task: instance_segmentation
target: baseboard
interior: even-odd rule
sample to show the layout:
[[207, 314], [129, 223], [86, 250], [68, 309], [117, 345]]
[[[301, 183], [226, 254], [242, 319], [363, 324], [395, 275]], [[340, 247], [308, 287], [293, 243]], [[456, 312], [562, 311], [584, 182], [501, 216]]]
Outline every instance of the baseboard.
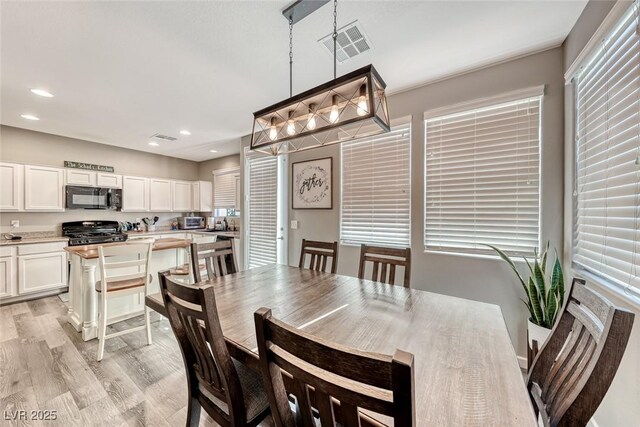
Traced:
[[21, 302], [57, 295], [68, 291], [68, 287], [64, 285], [64, 287], [32, 293], [31, 294], [19, 295], [11, 297], [3, 298], [0, 302], [0, 306]]
[[596, 422], [594, 418], [591, 418], [589, 422], [587, 423], [587, 427], [599, 427], [598, 423]]
[[526, 371], [528, 367], [527, 358], [522, 356], [517, 356], [517, 358], [519, 365], [522, 370]]

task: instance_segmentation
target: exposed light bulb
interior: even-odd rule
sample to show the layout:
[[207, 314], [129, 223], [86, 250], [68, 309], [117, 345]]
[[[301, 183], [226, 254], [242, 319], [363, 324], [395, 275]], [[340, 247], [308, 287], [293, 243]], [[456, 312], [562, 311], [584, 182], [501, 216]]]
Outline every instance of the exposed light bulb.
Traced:
[[308, 130], [313, 130], [316, 128], [315, 109], [315, 104], [310, 104], [309, 107], [309, 113], [306, 126]]
[[277, 139], [277, 136], [278, 132], [276, 126], [276, 121], [275, 117], [272, 117], [271, 120], [271, 124], [269, 134], [269, 139], [273, 141]]
[[358, 116], [363, 116], [367, 114], [368, 112], [368, 107], [366, 97], [366, 88], [364, 84], [360, 86], [360, 93], [357, 106], [357, 111], [356, 111]]
[[337, 95], [333, 95], [332, 102], [333, 100], [332, 105], [330, 113], [329, 119], [331, 123], [336, 123], [338, 120], [339, 116], [339, 112], [337, 102]]
[[294, 135], [296, 132], [294, 119], [293, 121], [293, 111], [289, 111], [288, 115], [287, 128], [287, 134], [290, 136]]

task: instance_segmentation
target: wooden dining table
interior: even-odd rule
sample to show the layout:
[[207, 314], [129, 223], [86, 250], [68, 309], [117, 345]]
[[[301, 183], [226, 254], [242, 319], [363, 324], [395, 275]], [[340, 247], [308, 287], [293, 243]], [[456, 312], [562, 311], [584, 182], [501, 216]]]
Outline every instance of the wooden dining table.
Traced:
[[[268, 265], [202, 282], [194, 286], [213, 284], [222, 330], [232, 355], [253, 369], [259, 370], [253, 313], [261, 307], [271, 308], [275, 317], [316, 336], [362, 350], [392, 355], [397, 348], [414, 354], [415, 398], [416, 421], [419, 426], [537, 426], [517, 359], [500, 308], [495, 305], [339, 275], [280, 265]], [[166, 316], [160, 293], [147, 296], [146, 304]]]

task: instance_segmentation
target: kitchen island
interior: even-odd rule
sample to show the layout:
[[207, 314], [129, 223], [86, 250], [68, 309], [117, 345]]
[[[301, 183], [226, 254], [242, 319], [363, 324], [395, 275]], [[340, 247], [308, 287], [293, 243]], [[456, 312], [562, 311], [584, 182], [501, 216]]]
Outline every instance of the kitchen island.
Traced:
[[[69, 301], [68, 320], [77, 331], [82, 333], [82, 339], [86, 341], [97, 338], [98, 312], [98, 294], [95, 290], [95, 284], [100, 279], [97, 274], [98, 260], [98, 246], [105, 246], [122, 245], [122, 243], [110, 243], [106, 244], [78, 246], [70, 246], [63, 249], [69, 253], [71, 264], [71, 270], [69, 284]], [[152, 279], [150, 292], [159, 292], [158, 277], [158, 271], [169, 269], [182, 264], [188, 261], [188, 248], [191, 243], [191, 239], [169, 237], [155, 240], [152, 249], [150, 272]], [[107, 315], [107, 324], [115, 323], [142, 314], [144, 310], [144, 294], [123, 296], [109, 304], [109, 309]]]

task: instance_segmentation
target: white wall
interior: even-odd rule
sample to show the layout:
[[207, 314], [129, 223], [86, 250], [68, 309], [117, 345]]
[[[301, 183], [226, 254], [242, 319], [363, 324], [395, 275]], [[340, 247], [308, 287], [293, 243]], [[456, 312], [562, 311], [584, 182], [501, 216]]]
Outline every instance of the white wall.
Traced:
[[[563, 57], [561, 47], [511, 61], [389, 96], [389, 108], [392, 119], [412, 115], [412, 236], [412, 287], [416, 288], [500, 305], [518, 355], [526, 355], [526, 327], [527, 313], [520, 299], [522, 292], [511, 271], [500, 260], [470, 256], [425, 253], [423, 244], [424, 178], [424, 136], [423, 113], [427, 110], [543, 84], [547, 86], [542, 111], [542, 241], [550, 240], [553, 247], [562, 248], [563, 208]], [[340, 149], [338, 145], [290, 155], [290, 162], [332, 156], [334, 160], [334, 197], [332, 210], [289, 210], [289, 220], [299, 220], [299, 230], [289, 230], [289, 263], [295, 266], [299, 259], [300, 244], [303, 238], [330, 241], [339, 240], [340, 192]], [[338, 269], [341, 274], [356, 275], [359, 252], [357, 247], [341, 246]]]

